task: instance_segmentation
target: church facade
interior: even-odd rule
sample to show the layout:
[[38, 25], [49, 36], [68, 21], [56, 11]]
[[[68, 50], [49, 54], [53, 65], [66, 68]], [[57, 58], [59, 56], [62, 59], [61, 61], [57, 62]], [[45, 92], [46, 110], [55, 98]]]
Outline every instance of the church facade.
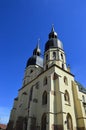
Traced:
[[10, 118], [8, 123], [7, 130], [86, 130], [86, 89], [79, 83], [74, 79], [74, 75], [71, 73], [70, 68], [66, 63], [66, 58], [62, 43], [58, 38], [57, 34], [54, 29], [54, 27], [52, 27], [48, 40], [45, 45], [44, 56], [42, 59], [41, 55], [41, 51], [38, 44], [34, 50], [33, 51], [33, 55], [29, 58], [27, 62], [22, 86], [19, 90], [18, 93], [18, 97], [15, 98], [14, 101], [13, 107], [11, 111]]

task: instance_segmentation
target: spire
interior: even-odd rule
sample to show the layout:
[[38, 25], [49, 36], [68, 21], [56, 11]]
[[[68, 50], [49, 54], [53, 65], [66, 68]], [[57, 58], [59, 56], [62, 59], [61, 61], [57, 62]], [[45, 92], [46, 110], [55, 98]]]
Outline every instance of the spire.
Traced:
[[52, 27], [51, 32], [55, 32], [54, 28], [54, 24], [52, 24]]
[[33, 54], [28, 60], [26, 66], [27, 67], [30, 65], [37, 65], [41, 67], [43, 67], [43, 59], [39, 56], [41, 55], [41, 51], [39, 45], [40, 40], [39, 38], [36, 46], [37, 47], [33, 50]]
[[57, 38], [57, 33], [56, 33], [54, 28], [54, 24], [52, 24], [52, 28], [50, 33], [49, 34], [49, 39], [53, 38]]
[[33, 52], [33, 56], [34, 55], [40, 56], [41, 52], [39, 45], [40, 39], [38, 39], [37, 45]]
[[37, 47], [35, 48], [40, 49], [39, 46], [40, 42], [40, 38], [39, 38], [37, 43]]

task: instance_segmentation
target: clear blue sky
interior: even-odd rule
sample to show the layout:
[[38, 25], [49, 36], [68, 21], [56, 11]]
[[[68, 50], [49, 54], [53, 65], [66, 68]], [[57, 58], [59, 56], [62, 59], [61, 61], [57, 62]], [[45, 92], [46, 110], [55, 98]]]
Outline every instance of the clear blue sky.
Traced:
[[0, 0], [0, 93], [0, 123], [7, 123], [8, 121], [9, 113], [13, 105], [13, 100], [17, 95], [18, 94], [18, 90], [22, 85], [22, 81], [26, 64], [27, 59], [32, 55], [32, 52], [35, 47], [37, 43], [37, 39], [40, 38], [40, 45], [43, 55], [45, 42], [48, 40], [48, 35], [51, 30], [51, 25], [54, 24], [55, 29], [58, 34], [59, 39], [63, 42], [64, 48], [66, 54], [67, 60], [67, 64], [70, 64], [72, 73], [75, 75], [75, 79], [76, 79], [81, 82], [85, 87], [86, 85], [86, 0]]

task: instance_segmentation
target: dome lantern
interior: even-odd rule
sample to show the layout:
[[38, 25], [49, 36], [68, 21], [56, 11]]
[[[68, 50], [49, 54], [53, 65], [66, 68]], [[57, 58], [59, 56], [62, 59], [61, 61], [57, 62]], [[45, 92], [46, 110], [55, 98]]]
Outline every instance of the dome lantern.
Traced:
[[33, 56], [34, 55], [40, 56], [41, 55], [41, 51], [39, 47], [39, 40], [41, 39], [38, 39], [38, 42], [36, 47], [33, 52]]
[[55, 32], [54, 25], [52, 25], [52, 28], [50, 33], [49, 34], [49, 39], [53, 38], [57, 38], [57, 33]]

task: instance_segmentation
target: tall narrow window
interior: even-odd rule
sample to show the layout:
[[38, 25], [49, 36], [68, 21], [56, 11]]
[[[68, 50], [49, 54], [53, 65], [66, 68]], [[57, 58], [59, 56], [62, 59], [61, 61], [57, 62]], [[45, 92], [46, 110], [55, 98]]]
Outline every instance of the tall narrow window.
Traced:
[[42, 104], [45, 105], [47, 104], [47, 92], [45, 90], [42, 96]]
[[47, 85], [47, 77], [45, 77], [43, 81], [43, 85]]
[[63, 59], [63, 54], [61, 52], [61, 59]]
[[64, 82], [67, 86], [68, 84], [68, 80], [66, 76], [64, 76]]
[[33, 85], [30, 90], [30, 98], [29, 96], [30, 102], [32, 100], [32, 96], [33, 90]]
[[64, 64], [62, 62], [62, 68], [64, 71]]
[[53, 52], [53, 59], [56, 59], [56, 52]]
[[72, 118], [70, 114], [68, 112], [67, 117], [67, 129], [69, 130], [73, 130]]
[[41, 121], [41, 130], [46, 130], [46, 120], [47, 122], [46, 114], [43, 114]]
[[64, 98], [67, 103], [70, 104], [70, 100], [68, 91], [66, 89], [65, 91]]

